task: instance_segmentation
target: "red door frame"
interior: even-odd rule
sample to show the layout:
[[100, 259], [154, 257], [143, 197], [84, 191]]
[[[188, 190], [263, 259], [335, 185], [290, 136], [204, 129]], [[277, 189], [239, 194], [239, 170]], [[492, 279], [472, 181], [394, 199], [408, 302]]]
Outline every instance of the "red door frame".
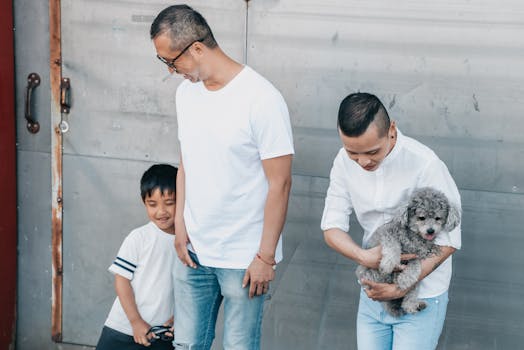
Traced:
[[17, 201], [16, 186], [16, 150], [15, 101], [14, 62], [13, 3], [9, 0], [0, 2], [0, 160], [0, 194], [2, 199], [0, 208], [0, 239], [2, 246], [0, 254], [0, 349], [6, 349], [14, 348], [16, 295], [17, 259], [17, 218], [16, 205]]

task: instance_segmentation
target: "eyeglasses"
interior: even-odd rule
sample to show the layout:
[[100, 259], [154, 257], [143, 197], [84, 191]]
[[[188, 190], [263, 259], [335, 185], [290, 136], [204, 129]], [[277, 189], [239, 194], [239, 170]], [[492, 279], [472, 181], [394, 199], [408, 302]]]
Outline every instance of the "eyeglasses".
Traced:
[[168, 60], [161, 56], [160, 57], [157, 53], [157, 58], [162, 62], [165, 64], [176, 73], [178, 71], [177, 70], [174, 64], [176, 60], [184, 54], [194, 43], [199, 42], [203, 42], [205, 38], [206, 37], [199, 39], [192, 42], [181, 51], [176, 57], [171, 60]]

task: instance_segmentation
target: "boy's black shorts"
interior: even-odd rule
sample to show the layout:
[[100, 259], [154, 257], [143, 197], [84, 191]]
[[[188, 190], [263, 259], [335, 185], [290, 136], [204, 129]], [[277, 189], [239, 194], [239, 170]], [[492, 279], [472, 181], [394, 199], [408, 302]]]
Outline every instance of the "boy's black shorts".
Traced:
[[172, 343], [170, 342], [163, 341], [159, 339], [154, 342], [148, 347], [135, 343], [133, 337], [129, 335], [119, 332], [111, 328], [104, 326], [99, 340], [95, 350], [142, 350], [146, 349], [155, 350], [174, 350]]

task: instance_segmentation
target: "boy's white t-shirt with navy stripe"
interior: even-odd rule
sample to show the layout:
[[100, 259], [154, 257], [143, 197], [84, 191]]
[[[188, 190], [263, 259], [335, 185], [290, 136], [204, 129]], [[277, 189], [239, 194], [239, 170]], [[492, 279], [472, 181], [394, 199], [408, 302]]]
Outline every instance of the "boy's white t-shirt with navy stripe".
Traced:
[[[152, 326], [163, 324], [173, 316], [174, 306], [173, 281], [171, 270], [176, 254], [174, 247], [174, 235], [166, 233], [158, 228], [152, 221], [143, 226], [135, 229], [124, 239], [116, 258], [108, 270], [130, 280], [133, 290], [137, 307], [142, 319]], [[133, 330], [117, 296], [104, 325], [115, 330], [133, 336]]]

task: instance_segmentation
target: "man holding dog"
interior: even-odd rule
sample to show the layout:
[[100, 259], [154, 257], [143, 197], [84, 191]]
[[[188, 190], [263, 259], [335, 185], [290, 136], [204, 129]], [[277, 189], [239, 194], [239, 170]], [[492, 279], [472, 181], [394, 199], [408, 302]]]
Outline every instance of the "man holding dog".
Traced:
[[[338, 116], [338, 130], [343, 146], [335, 158], [331, 173], [321, 225], [327, 244], [336, 251], [360, 264], [370, 268], [378, 268], [381, 257], [381, 246], [365, 250], [349, 236], [349, 216], [353, 211], [364, 230], [363, 247], [377, 228], [390, 220], [416, 188], [432, 187], [444, 193], [453, 204], [460, 208], [460, 197], [457, 187], [444, 163], [427, 147], [417, 141], [402, 134], [390, 119], [384, 106], [376, 96], [365, 93], [354, 93], [346, 97], [341, 103]], [[362, 350], [415, 350], [436, 348], [444, 322], [448, 299], [448, 291], [452, 269], [452, 254], [461, 247], [461, 233], [460, 226], [450, 232], [437, 237], [435, 243], [442, 247], [439, 255], [422, 260], [422, 271], [420, 277], [418, 297], [426, 301], [428, 307], [420, 312], [394, 317], [385, 312], [380, 301], [399, 299], [406, 293], [393, 284], [376, 283], [363, 280], [357, 319], [357, 347]], [[405, 260], [415, 257], [403, 256]]]

